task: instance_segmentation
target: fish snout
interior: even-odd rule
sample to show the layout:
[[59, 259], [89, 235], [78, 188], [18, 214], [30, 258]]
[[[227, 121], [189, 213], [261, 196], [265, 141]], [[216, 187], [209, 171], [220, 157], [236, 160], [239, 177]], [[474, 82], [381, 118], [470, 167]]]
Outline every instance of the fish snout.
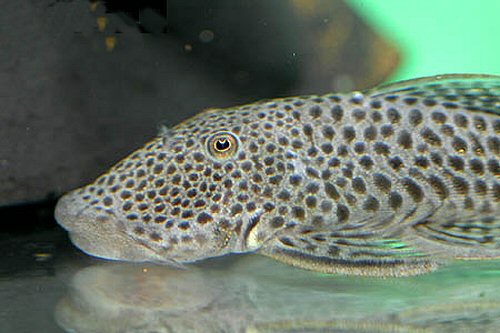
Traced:
[[105, 259], [135, 261], [163, 261], [164, 259], [157, 253], [151, 249], [142, 245], [128, 235], [121, 221], [109, 210], [99, 210], [84, 200], [80, 190], [75, 190], [66, 194], [59, 199], [55, 209], [55, 218], [59, 225], [68, 231], [71, 240], [74, 245], [87, 254]]

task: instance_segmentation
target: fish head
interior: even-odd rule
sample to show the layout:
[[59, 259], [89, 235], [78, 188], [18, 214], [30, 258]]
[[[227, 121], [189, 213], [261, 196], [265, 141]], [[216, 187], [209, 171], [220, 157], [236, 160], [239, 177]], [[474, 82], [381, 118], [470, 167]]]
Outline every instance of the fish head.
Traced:
[[240, 237], [246, 230], [248, 238], [248, 225], [252, 223], [269, 209], [262, 199], [266, 187], [271, 188], [278, 186], [278, 178], [283, 178], [286, 171], [283, 150], [278, 148], [277, 132], [269, 122], [262, 121], [270, 115], [240, 107], [236, 109], [208, 110], [170, 129], [162, 131], [159, 136], [132, 153], [90, 184], [64, 195], [57, 204], [55, 216], [59, 224], [68, 230], [73, 243], [87, 254], [114, 260], [166, 262], [174, 263], [189, 262], [233, 252], [244, 252], [247, 247]]

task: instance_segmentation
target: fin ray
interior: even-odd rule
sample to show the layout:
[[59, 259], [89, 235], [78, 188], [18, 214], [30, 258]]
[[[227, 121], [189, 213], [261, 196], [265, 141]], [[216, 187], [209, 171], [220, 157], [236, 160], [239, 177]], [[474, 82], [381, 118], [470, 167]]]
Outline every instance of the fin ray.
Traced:
[[435, 100], [439, 102], [444, 103], [451, 107], [461, 107], [473, 112], [476, 111], [500, 115], [500, 76], [476, 74], [451, 74], [447, 75], [440, 75], [408, 80], [384, 85], [365, 91], [372, 98], [377, 98], [386, 97], [390, 95], [406, 97], [420, 97], [427, 100]]
[[436, 269], [440, 265], [439, 256], [435, 256], [430, 251], [426, 252], [421, 251], [412, 245], [412, 238], [406, 236], [399, 238], [383, 238], [374, 234], [357, 237], [340, 238], [334, 233], [311, 233], [306, 235], [293, 235], [279, 236], [265, 243], [259, 252], [282, 262], [299, 267], [320, 272], [353, 275], [386, 277], [391, 276], [409, 276], [422, 274]]

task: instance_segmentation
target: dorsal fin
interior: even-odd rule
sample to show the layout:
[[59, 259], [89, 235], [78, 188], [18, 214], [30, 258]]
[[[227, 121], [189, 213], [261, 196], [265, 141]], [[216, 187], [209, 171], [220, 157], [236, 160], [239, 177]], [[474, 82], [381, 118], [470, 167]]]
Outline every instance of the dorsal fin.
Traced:
[[378, 98], [405, 97], [422, 99], [431, 103], [444, 103], [448, 106], [452, 107], [461, 108], [472, 111], [482, 111], [487, 113], [500, 114], [500, 76], [475, 74], [451, 74], [433, 76], [387, 84], [369, 90], [365, 92], [371, 98]]

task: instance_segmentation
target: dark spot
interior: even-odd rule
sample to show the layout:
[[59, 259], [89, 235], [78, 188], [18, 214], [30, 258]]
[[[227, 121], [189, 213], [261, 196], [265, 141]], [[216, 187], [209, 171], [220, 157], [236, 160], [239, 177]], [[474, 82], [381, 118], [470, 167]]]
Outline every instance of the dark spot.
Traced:
[[120, 192], [120, 198], [125, 199], [123, 200], [130, 198], [132, 196], [132, 192], [125, 190], [124, 190]]
[[398, 140], [399, 145], [405, 149], [410, 149], [412, 146], [412, 139], [411, 135], [408, 131], [404, 130], [403, 130], [399, 133]]
[[426, 169], [429, 165], [429, 160], [424, 156], [416, 156], [415, 159], [415, 165], [421, 168]]
[[343, 177], [337, 177], [336, 182], [334, 183], [340, 187], [344, 188], [347, 184], [347, 180]]
[[197, 222], [201, 224], [205, 224], [209, 222], [213, 221], [213, 217], [209, 214], [205, 212], [201, 212], [197, 217]]
[[454, 115], [454, 120], [455, 124], [459, 127], [466, 128], [468, 125], [468, 120], [466, 116], [460, 113], [458, 113]]
[[266, 151], [269, 153], [273, 153], [276, 149], [277, 148], [274, 144], [270, 143], [266, 145]]
[[382, 125], [380, 131], [381, 135], [385, 138], [389, 137], [389, 136], [393, 135], [394, 131], [392, 125], [388, 124], [384, 124], [386, 125]]
[[292, 207], [292, 213], [293, 217], [303, 220], [305, 216], [305, 210], [301, 207], [297, 206], [293, 206], [295, 207]]
[[467, 195], [469, 190], [469, 185], [465, 178], [455, 176], [457, 177], [452, 177], [452, 181], [455, 191], [459, 193], [457, 194], [463, 195]]
[[182, 212], [181, 217], [184, 218], [190, 218], [194, 216], [192, 215], [194, 215], [192, 210], [186, 210]]
[[284, 137], [279, 137], [278, 139], [278, 143], [282, 146], [286, 146], [290, 143], [289, 142], [288, 138]]
[[264, 210], [267, 212], [273, 211], [275, 209], [275, 205], [274, 204], [270, 202], [266, 202], [263, 206]]
[[238, 194], [237, 199], [239, 202], [246, 203], [244, 202], [248, 201], [249, 197], [248, 195], [244, 193], [239, 193], [241, 194]]
[[[314, 146], [311, 146], [307, 151], [307, 155], [310, 157], [316, 157], [318, 153], [318, 149]], [[333, 146], [332, 149], [333, 151]]]
[[325, 182], [324, 185], [325, 192], [327, 195], [329, 197], [335, 200], [338, 200], [340, 197], [340, 195], [336, 188], [333, 184], [329, 182]]
[[382, 104], [380, 100], [372, 100], [370, 103], [370, 107], [374, 109], [380, 109], [382, 106]]
[[498, 161], [494, 159], [490, 159], [487, 164], [488, 165], [488, 169], [494, 176], [499, 177], [500, 175], [500, 166]]
[[370, 141], [372, 141], [376, 139], [377, 133], [377, 129], [375, 126], [371, 125], [369, 127], [365, 128], [364, 132], [364, 136], [365, 140]]
[[374, 164], [374, 163], [372, 159], [369, 155], [364, 155], [366, 156], [362, 156], [359, 160], [359, 163], [362, 167], [366, 169], [370, 169]]
[[289, 200], [291, 196], [289, 192], [286, 190], [285, 189], [281, 190], [277, 195], [277, 198], [284, 201], [288, 201]]
[[144, 211], [148, 209], [149, 207], [150, 206], [146, 203], [140, 203], [140, 205], [139, 203], [137, 207], [140, 211]]
[[425, 127], [427, 128], [422, 129], [421, 134], [421, 135], [425, 142], [426, 142], [430, 145], [435, 146], [439, 146], [442, 144], [441, 139], [436, 133], [429, 128]]
[[422, 101], [425, 106], [431, 107], [436, 105], [438, 103], [434, 100], [429, 98], [426, 98]]
[[365, 149], [365, 144], [362, 142], [356, 142], [354, 145], [354, 150], [357, 154], [361, 154], [364, 153]]
[[465, 154], [468, 148], [466, 141], [461, 138], [457, 136], [455, 136], [452, 142], [452, 146], [454, 150], [461, 154]]
[[373, 176], [374, 184], [377, 188], [379, 190], [382, 192], [387, 193], [390, 191], [391, 187], [391, 182], [390, 178], [384, 175], [379, 173], [375, 173]]
[[412, 106], [410, 105], [415, 105], [417, 102], [418, 101], [417, 98], [413, 97], [407, 97], [403, 99], [403, 102], [406, 104]]
[[390, 152], [390, 147], [386, 144], [382, 142], [375, 142], [373, 146], [374, 150], [377, 154], [384, 155], [388, 155]]
[[134, 213], [132, 213], [127, 215], [126, 216], [126, 217], [128, 220], [132, 220], [133, 221], [138, 219], [138, 215]]
[[143, 235], [145, 233], [145, 229], [143, 227], [137, 226], [133, 229], [133, 232], [138, 235]]
[[401, 158], [397, 156], [390, 158], [388, 161], [389, 166], [393, 169], [395, 170], [399, 170], [400, 169], [404, 166], [403, 162]]
[[342, 157], [343, 156], [347, 156], [348, 154], [348, 149], [346, 145], [339, 145], [337, 148], [337, 155]]
[[343, 129], [343, 134], [344, 138], [347, 142], [351, 142], [356, 136], [356, 133], [354, 127], [350, 126], [345, 126]]
[[161, 164], [156, 164], [153, 169], [153, 173], [156, 174], [161, 174], [164, 169], [163, 165]]
[[483, 180], [477, 179], [475, 183], [475, 191], [477, 195], [484, 196], [487, 194], [487, 185]]
[[319, 172], [315, 169], [311, 167], [306, 167], [306, 174], [310, 177], [314, 178], [318, 178], [319, 179], [320, 177]]
[[234, 216], [240, 214], [243, 210], [243, 206], [240, 204], [238, 203], [234, 205], [231, 208], [231, 215]]
[[345, 223], [347, 222], [349, 218], [350, 212], [348, 207], [342, 204], [337, 204], [337, 208], [336, 212], [337, 218], [339, 223]]
[[332, 202], [329, 200], [323, 200], [320, 205], [321, 210], [324, 212], [330, 212], [332, 210], [333, 206]]
[[154, 207], [154, 211], [157, 213], [161, 213], [162, 212], [166, 209], [166, 205], [162, 203], [159, 204], [158, 204]]
[[500, 139], [497, 137], [489, 137], [487, 140], [488, 149], [494, 154], [498, 156], [499, 154], [500, 156]]
[[424, 193], [420, 186], [414, 181], [410, 178], [406, 177], [401, 180], [403, 187], [410, 196], [415, 202], [419, 202], [423, 201]]
[[129, 211], [132, 207], [133, 206], [132, 202], [128, 201], [127, 201], [123, 204], [122, 209], [125, 211]]
[[302, 141], [295, 139], [297, 140], [293, 140], [292, 143], [291, 142], [293, 148], [298, 149], [302, 148], [304, 144], [303, 143]]
[[284, 218], [280, 216], [276, 216], [271, 219], [270, 224], [272, 228], [279, 228], [283, 226], [285, 222]]
[[177, 226], [178, 228], [182, 230], [186, 230], [190, 228], [192, 226], [189, 224], [190, 223], [185, 221], [180, 223]]
[[364, 110], [357, 108], [352, 111], [352, 115], [354, 119], [358, 122], [363, 120], [365, 118], [366, 114]]
[[457, 109], [458, 107], [459, 106], [455, 103], [448, 102], [444, 102], [440, 104], [447, 109]]
[[401, 207], [402, 203], [403, 200], [401, 195], [398, 192], [392, 191], [389, 195], [388, 201], [389, 205], [393, 210], [397, 210]]
[[313, 194], [318, 192], [319, 188], [319, 184], [316, 182], [311, 182], [307, 184], [305, 190], [306, 188], [306, 192], [309, 193]]
[[151, 221], [152, 217], [151, 214], [147, 213], [143, 215], [142, 214], [142, 219], [145, 223], [149, 223], [147, 222]]
[[430, 158], [433, 163], [439, 166], [442, 166], [443, 162], [443, 160], [441, 156], [438, 152], [433, 152], [430, 154]]
[[440, 198], [442, 200], [446, 199], [449, 195], [449, 191], [447, 187], [443, 181], [438, 176], [433, 175], [429, 176], [428, 181], [431, 186], [435, 192]]
[[474, 203], [472, 199], [473, 198], [467, 197], [464, 200], [464, 208], [468, 210], [473, 210], [474, 208]]
[[317, 201], [316, 197], [312, 196], [307, 196], [305, 200], [305, 202], [308, 208], [312, 208], [316, 207]]
[[322, 133], [325, 138], [325, 139], [330, 140], [334, 137], [335, 133], [334, 128], [328, 125], [324, 125], [322, 129]]
[[125, 187], [128, 188], [129, 188], [129, 189], [134, 187], [135, 183], [133, 179], [130, 179], [125, 183]]
[[374, 196], [370, 195], [366, 198], [366, 199], [363, 204], [363, 209], [367, 211], [376, 211], [378, 210], [380, 205], [379, 202]]
[[371, 117], [374, 123], [375, 121], [376, 123], [381, 121], [382, 120], [382, 116], [380, 112], [378, 111], [374, 111], [371, 115]]
[[400, 113], [395, 109], [393, 108], [389, 108], [387, 112], [387, 117], [390, 122], [394, 124], [398, 124], [401, 118], [401, 117]]
[[448, 124], [445, 124], [441, 126], [441, 129], [440, 129], [443, 134], [449, 137], [451, 137], [455, 134], [454, 127]]
[[158, 242], [162, 240], [162, 238], [160, 234], [156, 232], [154, 232], [150, 234], [150, 239], [153, 241]]
[[356, 177], [352, 179], [352, 187], [355, 192], [360, 193], [366, 193], [366, 188], [365, 183], [361, 177]]
[[341, 106], [337, 104], [338, 105], [334, 105], [331, 110], [331, 116], [334, 121], [334, 122], [338, 122], [342, 119], [343, 115], [343, 110]]
[[465, 162], [464, 161], [460, 156], [453, 155], [448, 157], [448, 165], [454, 169], [456, 171], [463, 171], [465, 166]]
[[111, 197], [107, 196], [103, 198], [103, 204], [106, 206], [111, 206], [113, 203], [113, 201]]
[[411, 110], [408, 116], [408, 120], [411, 126], [415, 127], [421, 124], [423, 119], [422, 114], [419, 109], [414, 109], [412, 110]]
[[326, 154], [331, 154], [333, 151], [333, 146], [329, 143], [323, 143], [321, 146], [321, 150]]
[[447, 119], [446, 115], [444, 113], [437, 111], [433, 111], [431, 115], [432, 120], [436, 123], [441, 124], [445, 123]]
[[469, 167], [471, 171], [478, 175], [483, 175], [485, 170], [484, 169], [484, 164], [478, 159], [474, 159], [476, 158], [469, 160]]
[[320, 117], [322, 113], [322, 109], [317, 105], [313, 105], [309, 110], [309, 113], [312, 118], [316, 118]]
[[256, 204], [254, 202], [250, 202], [246, 204], [246, 209], [248, 212], [252, 212], [256, 210]]

